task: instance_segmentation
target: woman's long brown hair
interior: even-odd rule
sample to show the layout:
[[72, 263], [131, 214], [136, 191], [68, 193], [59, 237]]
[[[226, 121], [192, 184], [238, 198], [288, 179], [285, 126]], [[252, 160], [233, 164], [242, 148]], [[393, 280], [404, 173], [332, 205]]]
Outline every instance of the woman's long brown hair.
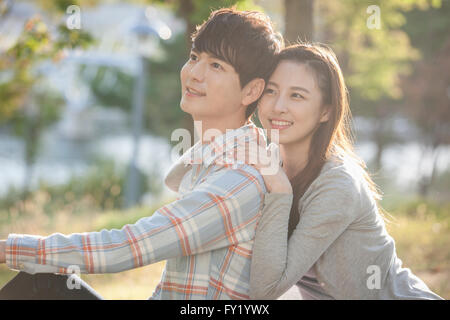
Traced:
[[340, 158], [349, 157], [361, 166], [364, 177], [377, 202], [381, 199], [381, 195], [376, 185], [368, 174], [366, 166], [363, 160], [355, 154], [353, 146], [354, 139], [351, 127], [351, 114], [348, 99], [348, 94], [343, 75], [334, 52], [327, 46], [320, 44], [312, 44], [302, 43], [289, 46], [282, 50], [278, 57], [278, 63], [286, 60], [306, 65], [315, 74], [317, 83], [322, 95], [322, 106], [330, 106], [329, 120], [320, 124], [313, 134], [309, 150], [308, 161], [305, 167], [290, 180], [293, 188], [293, 204], [290, 215], [288, 237], [292, 234], [299, 221], [299, 201], [310, 185], [319, 175], [324, 164], [333, 154]]

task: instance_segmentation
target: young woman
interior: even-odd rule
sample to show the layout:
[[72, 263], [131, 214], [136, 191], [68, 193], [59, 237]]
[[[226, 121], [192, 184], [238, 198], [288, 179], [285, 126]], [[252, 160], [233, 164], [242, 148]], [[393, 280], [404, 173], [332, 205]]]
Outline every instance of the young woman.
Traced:
[[[264, 212], [257, 228], [251, 268], [251, 285], [250, 294], [252, 299], [275, 299], [295, 285], [300, 289], [303, 299], [443, 299], [429, 290], [426, 284], [402, 266], [402, 262], [396, 255], [394, 240], [388, 234], [377, 202], [380, 198], [375, 185], [366, 171], [364, 163], [353, 151], [350, 133], [350, 113], [344, 79], [335, 55], [329, 48], [321, 45], [300, 44], [285, 48], [279, 55], [276, 69], [272, 75], [258, 104], [258, 116], [269, 137], [272, 129], [278, 129], [280, 154], [283, 161], [282, 168], [274, 175], [263, 175], [269, 192], [266, 196]], [[255, 164], [262, 174], [262, 164]]]

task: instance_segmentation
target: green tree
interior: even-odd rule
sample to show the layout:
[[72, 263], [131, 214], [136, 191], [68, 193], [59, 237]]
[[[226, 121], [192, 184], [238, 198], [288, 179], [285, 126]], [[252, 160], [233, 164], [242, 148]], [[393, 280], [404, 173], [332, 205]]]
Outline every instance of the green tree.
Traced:
[[410, 74], [413, 62], [420, 57], [419, 51], [412, 46], [406, 33], [401, 28], [406, 22], [405, 13], [415, 8], [423, 10], [432, 6], [440, 6], [440, 1], [418, 0], [379, 0], [368, 2], [357, 0], [348, 0], [344, 1], [318, 1], [319, 12], [323, 27], [317, 39], [323, 42], [331, 43], [338, 56], [345, 75], [351, 98], [351, 106], [355, 114], [369, 118], [375, 126], [370, 138], [376, 143], [377, 150], [374, 162], [375, 170], [380, 168], [383, 151], [388, 144], [396, 141], [392, 128], [392, 117], [400, 112], [401, 100], [403, 96], [400, 84], [401, 77]]
[[305, 41], [312, 41], [314, 38], [314, 0], [284, 0], [285, 14], [285, 28], [284, 37], [287, 43], [294, 43], [298, 40]]
[[[63, 103], [62, 99], [56, 92], [46, 89], [43, 74], [39, 69], [41, 63], [50, 60], [57, 61], [62, 58], [63, 49], [79, 47], [85, 47], [93, 41], [89, 34], [79, 30], [68, 30], [63, 26], [59, 26], [59, 38], [51, 35], [47, 26], [38, 15], [26, 21], [23, 31], [14, 45], [0, 55], [0, 67], [6, 80], [0, 83], [0, 124], [10, 127], [14, 133], [23, 138], [25, 143], [25, 156], [26, 171], [24, 184], [26, 193], [32, 176], [32, 166], [38, 150], [40, 135], [43, 129], [56, 121], [59, 117]], [[6, 10], [1, 14], [7, 14]]]
[[[193, 139], [193, 122], [191, 116], [180, 109], [179, 104], [181, 97], [181, 88], [179, 78], [179, 73], [188, 56], [191, 45], [191, 35], [195, 30], [195, 26], [200, 24], [207, 19], [212, 11], [224, 7], [230, 7], [234, 5], [240, 10], [263, 10], [254, 4], [252, 0], [216, 0], [212, 1], [202, 0], [176, 0], [166, 1], [154, 0], [150, 1], [134, 1], [141, 4], [161, 5], [171, 10], [182, 19], [186, 27], [186, 31], [171, 41], [162, 41], [160, 44], [164, 53], [163, 58], [151, 58], [146, 61], [148, 78], [146, 90], [145, 109], [145, 129], [154, 134], [167, 138], [175, 128], [187, 128], [190, 132]], [[117, 69], [104, 67], [99, 69], [98, 76], [91, 81], [91, 87], [100, 104], [105, 105], [118, 106], [128, 111], [132, 109], [132, 90], [135, 79]], [[102, 86], [103, 75], [106, 71], [117, 78], [116, 86], [112, 89]]]
[[414, 65], [413, 73], [402, 80], [402, 88], [405, 95], [405, 99], [402, 110], [405, 115], [416, 124], [424, 136], [423, 143], [428, 152], [423, 152], [422, 157], [428, 154], [432, 155], [432, 166], [430, 171], [423, 172], [422, 167], [419, 187], [419, 191], [422, 196], [427, 196], [437, 177], [437, 164], [442, 146], [450, 144], [450, 37], [448, 33], [450, 26], [450, 4], [447, 0], [440, 8], [429, 8], [425, 10], [413, 10], [407, 13], [407, 22], [403, 28], [408, 34], [413, 45], [420, 50], [422, 59]]

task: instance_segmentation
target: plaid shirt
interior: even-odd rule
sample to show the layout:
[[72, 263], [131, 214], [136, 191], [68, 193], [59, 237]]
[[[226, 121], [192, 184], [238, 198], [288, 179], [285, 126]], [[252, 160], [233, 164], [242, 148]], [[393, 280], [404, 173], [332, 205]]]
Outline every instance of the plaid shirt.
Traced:
[[8, 235], [6, 250], [6, 263], [9, 268], [30, 273], [69, 273], [70, 266], [77, 266], [81, 273], [112, 273], [140, 267], [163, 260], [168, 260], [161, 280], [150, 299], [249, 299], [250, 264], [256, 226], [261, 214], [265, 191], [264, 181], [258, 171], [248, 164], [231, 164], [229, 151], [237, 148], [236, 139], [243, 138], [249, 140], [256, 139], [263, 133], [250, 122], [241, 128], [227, 132], [208, 144], [197, 143], [184, 154], [172, 167], [165, 180], [167, 186], [178, 193], [177, 200], [159, 209], [151, 216], [142, 218], [134, 224], [125, 225], [121, 230], [117, 229], [67, 235], [56, 233], [46, 237], [16, 234]]

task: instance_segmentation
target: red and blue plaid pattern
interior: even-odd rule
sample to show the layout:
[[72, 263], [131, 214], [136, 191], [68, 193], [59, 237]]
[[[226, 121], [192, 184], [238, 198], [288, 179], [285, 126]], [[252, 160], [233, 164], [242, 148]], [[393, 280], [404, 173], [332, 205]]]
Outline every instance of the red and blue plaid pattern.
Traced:
[[249, 299], [250, 266], [255, 230], [260, 217], [266, 190], [261, 176], [256, 169], [247, 164], [230, 164], [229, 152], [237, 148], [237, 139], [257, 140], [262, 134], [251, 122], [242, 127], [224, 134], [208, 144], [198, 143], [188, 150], [172, 168], [166, 178], [166, 185], [180, 195], [177, 200], [159, 209], [151, 216], [142, 218], [134, 224], [125, 225], [122, 229], [102, 230], [98, 232], [78, 233], [67, 235], [56, 233], [46, 237], [16, 234], [10, 234], [7, 240], [6, 261], [9, 268], [30, 273], [67, 273], [69, 267], [77, 266], [82, 273], [112, 273], [140, 267], [163, 260], [168, 260], [161, 280], [150, 299]]

